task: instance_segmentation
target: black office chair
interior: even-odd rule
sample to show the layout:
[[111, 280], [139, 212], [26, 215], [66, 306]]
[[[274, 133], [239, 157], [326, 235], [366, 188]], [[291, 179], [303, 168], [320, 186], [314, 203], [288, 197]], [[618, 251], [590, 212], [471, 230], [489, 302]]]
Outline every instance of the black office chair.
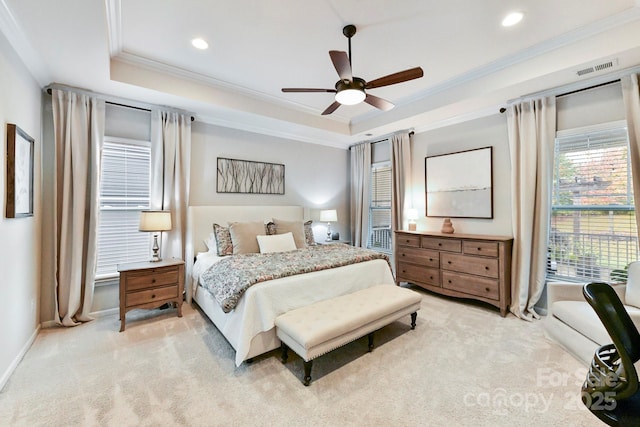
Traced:
[[608, 344], [601, 347], [596, 351], [582, 389], [582, 401], [588, 409], [602, 421], [611, 426], [640, 426], [640, 395], [638, 375], [634, 365], [640, 358], [640, 334], [629, 316], [615, 291], [608, 283], [589, 283], [583, 287], [583, 293], [587, 301], [593, 308], [604, 325], [614, 344]]

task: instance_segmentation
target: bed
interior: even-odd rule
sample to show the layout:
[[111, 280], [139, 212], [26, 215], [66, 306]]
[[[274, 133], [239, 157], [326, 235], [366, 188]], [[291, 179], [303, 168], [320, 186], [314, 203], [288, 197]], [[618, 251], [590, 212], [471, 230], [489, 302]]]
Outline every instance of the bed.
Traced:
[[[378, 259], [261, 282], [249, 287], [233, 309], [226, 314], [217, 299], [200, 284], [200, 277], [209, 267], [220, 260], [216, 253], [207, 251], [205, 241], [212, 231], [213, 223], [224, 224], [234, 221], [262, 221], [274, 218], [290, 221], [302, 221], [305, 216], [304, 208], [297, 206], [191, 206], [189, 210], [190, 242], [187, 246], [188, 267], [191, 277], [191, 285], [187, 294], [201, 309], [224, 336], [236, 352], [235, 362], [238, 367], [243, 361], [280, 347], [280, 343], [275, 333], [275, 317], [296, 308], [379, 284], [395, 285], [389, 264], [386, 260]], [[191, 255], [196, 255], [195, 265]]]

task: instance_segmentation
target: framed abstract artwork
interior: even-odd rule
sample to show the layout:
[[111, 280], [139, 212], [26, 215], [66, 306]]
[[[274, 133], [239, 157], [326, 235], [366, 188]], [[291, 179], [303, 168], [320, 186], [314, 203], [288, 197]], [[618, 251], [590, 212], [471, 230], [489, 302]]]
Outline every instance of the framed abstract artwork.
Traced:
[[440, 155], [425, 157], [426, 216], [431, 217], [466, 218], [493, 218], [493, 195], [492, 146], [475, 149]]
[[217, 182], [216, 187], [218, 193], [241, 193], [264, 194], [275, 194], [282, 195], [285, 191], [285, 164], [279, 164], [224, 158], [217, 158]]
[[16, 218], [33, 216], [33, 189], [34, 167], [34, 139], [27, 134], [15, 124], [7, 124], [7, 129], [6, 200], [6, 218]]

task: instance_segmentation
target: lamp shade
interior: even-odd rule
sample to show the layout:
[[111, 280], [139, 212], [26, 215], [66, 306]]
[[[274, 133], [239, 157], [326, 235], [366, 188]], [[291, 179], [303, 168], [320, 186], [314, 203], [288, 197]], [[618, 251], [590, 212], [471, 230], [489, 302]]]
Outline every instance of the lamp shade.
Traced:
[[336, 222], [337, 220], [337, 211], [335, 210], [321, 210], [320, 213], [320, 221], [325, 222]]
[[418, 210], [413, 208], [407, 210], [407, 219], [413, 221], [417, 219], [418, 219]]
[[171, 230], [172, 226], [171, 219], [171, 212], [167, 211], [141, 211], [140, 218], [139, 231], [151, 232], [162, 231], [166, 231]]

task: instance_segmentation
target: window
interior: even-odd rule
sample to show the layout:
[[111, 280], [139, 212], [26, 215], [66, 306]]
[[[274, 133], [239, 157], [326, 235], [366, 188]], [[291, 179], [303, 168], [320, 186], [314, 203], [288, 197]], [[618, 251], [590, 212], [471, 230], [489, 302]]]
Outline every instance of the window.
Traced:
[[367, 244], [368, 248], [384, 252], [391, 253], [391, 214], [392, 192], [392, 172], [390, 162], [381, 162], [372, 164], [371, 175], [371, 185], [369, 218], [369, 236]]
[[558, 133], [555, 144], [552, 201], [547, 272], [549, 277], [582, 281], [614, 281], [627, 264], [638, 259], [638, 243], [631, 175], [631, 171], [626, 124], [617, 123], [586, 132], [564, 131]]
[[98, 226], [97, 259], [96, 280], [117, 276], [117, 264], [127, 262], [135, 262], [149, 260], [149, 233], [138, 232], [140, 210], [149, 209], [150, 167], [150, 143], [146, 141], [139, 141], [117, 138], [105, 137], [102, 154], [100, 200], [100, 218]]

